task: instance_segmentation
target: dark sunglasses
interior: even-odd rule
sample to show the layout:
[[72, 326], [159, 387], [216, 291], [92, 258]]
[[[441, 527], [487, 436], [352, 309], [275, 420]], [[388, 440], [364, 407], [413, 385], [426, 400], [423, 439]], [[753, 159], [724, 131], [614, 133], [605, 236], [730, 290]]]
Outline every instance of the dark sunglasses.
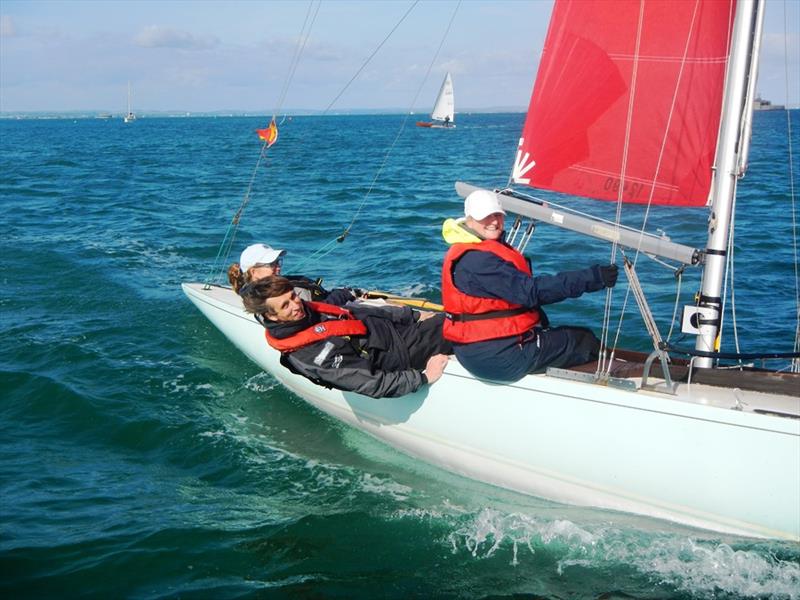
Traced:
[[250, 268], [258, 268], [269, 267], [273, 269], [282, 264], [284, 258], [279, 258], [269, 263], [257, 263]]

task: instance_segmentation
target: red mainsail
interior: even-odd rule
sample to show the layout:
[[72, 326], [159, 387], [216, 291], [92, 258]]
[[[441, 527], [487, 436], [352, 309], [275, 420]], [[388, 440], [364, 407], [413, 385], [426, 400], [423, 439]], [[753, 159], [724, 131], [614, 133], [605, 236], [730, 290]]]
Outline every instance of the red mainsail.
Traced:
[[511, 179], [517, 183], [596, 199], [681, 206], [701, 206], [707, 203], [718, 133], [725, 74], [734, 17], [734, 0], [556, 0]]

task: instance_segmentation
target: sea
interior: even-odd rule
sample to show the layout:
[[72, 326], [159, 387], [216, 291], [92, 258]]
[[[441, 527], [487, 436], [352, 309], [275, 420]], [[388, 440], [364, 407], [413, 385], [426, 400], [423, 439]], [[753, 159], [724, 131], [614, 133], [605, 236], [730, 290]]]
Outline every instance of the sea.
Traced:
[[[796, 543], [729, 536], [616, 512], [568, 506], [495, 488], [423, 464], [315, 410], [247, 359], [200, 314], [181, 292], [182, 281], [224, 281], [224, 270], [249, 243], [264, 242], [287, 251], [283, 272], [322, 277], [326, 287], [347, 285], [439, 300], [443, 219], [463, 214], [454, 181], [499, 188], [507, 185], [524, 116], [511, 114], [458, 114], [452, 131], [418, 128], [412, 115], [280, 116], [278, 142], [264, 152], [254, 130], [267, 124], [266, 117], [143, 117], [127, 125], [120, 119], [0, 119], [0, 534], [0, 595], [5, 598], [245, 599], [250, 598], [735, 599], [800, 599], [800, 548]], [[732, 285], [726, 286], [725, 349], [791, 352], [797, 323], [798, 201], [800, 111], [756, 112], [749, 170], [739, 185]], [[680, 326], [680, 307], [690, 304], [700, 282], [696, 267], [680, 273], [642, 254], [636, 269], [662, 337], [692, 346]], [[526, 250], [537, 273], [553, 273], [621, 259], [608, 245], [539, 223]], [[621, 221], [699, 248], [706, 244], [707, 209], [625, 208]], [[651, 349], [641, 317], [622, 277], [614, 296], [627, 306], [614, 308], [608, 329], [621, 346]], [[549, 307], [550, 321], [602, 328], [604, 294], [592, 294]], [[529, 192], [613, 220], [615, 205]]]

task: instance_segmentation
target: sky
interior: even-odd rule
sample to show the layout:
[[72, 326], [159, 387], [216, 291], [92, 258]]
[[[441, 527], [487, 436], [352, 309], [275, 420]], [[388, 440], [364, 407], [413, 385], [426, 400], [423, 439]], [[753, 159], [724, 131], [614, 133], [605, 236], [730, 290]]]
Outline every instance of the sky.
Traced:
[[[398, 26], [414, 0], [351, 1], [327, 0], [321, 3], [306, 43], [290, 79], [289, 75], [312, 3], [301, 1], [246, 1], [96, 0], [92, 1], [0, 0], [0, 113], [76, 111], [122, 113], [127, 109], [127, 88], [130, 81], [134, 112], [242, 112], [264, 114], [296, 111], [401, 110], [429, 113], [445, 72], [453, 73], [457, 111], [527, 108], [552, 4], [547, 0], [420, 0]], [[762, 96], [777, 104], [800, 106], [800, 0], [768, 0], [758, 89]], [[396, 25], [396, 29], [350, 87], [348, 82]]]

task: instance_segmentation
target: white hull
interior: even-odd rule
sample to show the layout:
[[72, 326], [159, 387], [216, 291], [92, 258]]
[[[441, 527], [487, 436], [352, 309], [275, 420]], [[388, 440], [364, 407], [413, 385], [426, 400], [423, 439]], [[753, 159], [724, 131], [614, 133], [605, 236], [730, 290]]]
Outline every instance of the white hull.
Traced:
[[239, 298], [231, 290], [214, 286], [205, 291], [202, 284], [183, 284], [184, 292], [209, 320], [246, 355], [293, 392], [326, 413], [360, 429], [410, 455], [464, 476], [513, 490], [561, 502], [636, 513], [721, 532], [748, 536], [800, 540], [800, 420], [751, 412], [762, 405], [797, 415], [799, 398], [681, 383], [676, 396], [646, 390], [631, 391], [540, 375], [528, 376], [514, 385], [501, 386], [475, 379], [452, 358], [441, 380], [425, 390], [400, 398], [378, 400], [352, 393], [322, 388], [280, 366], [278, 353], [266, 345], [263, 328], [243, 310]]

